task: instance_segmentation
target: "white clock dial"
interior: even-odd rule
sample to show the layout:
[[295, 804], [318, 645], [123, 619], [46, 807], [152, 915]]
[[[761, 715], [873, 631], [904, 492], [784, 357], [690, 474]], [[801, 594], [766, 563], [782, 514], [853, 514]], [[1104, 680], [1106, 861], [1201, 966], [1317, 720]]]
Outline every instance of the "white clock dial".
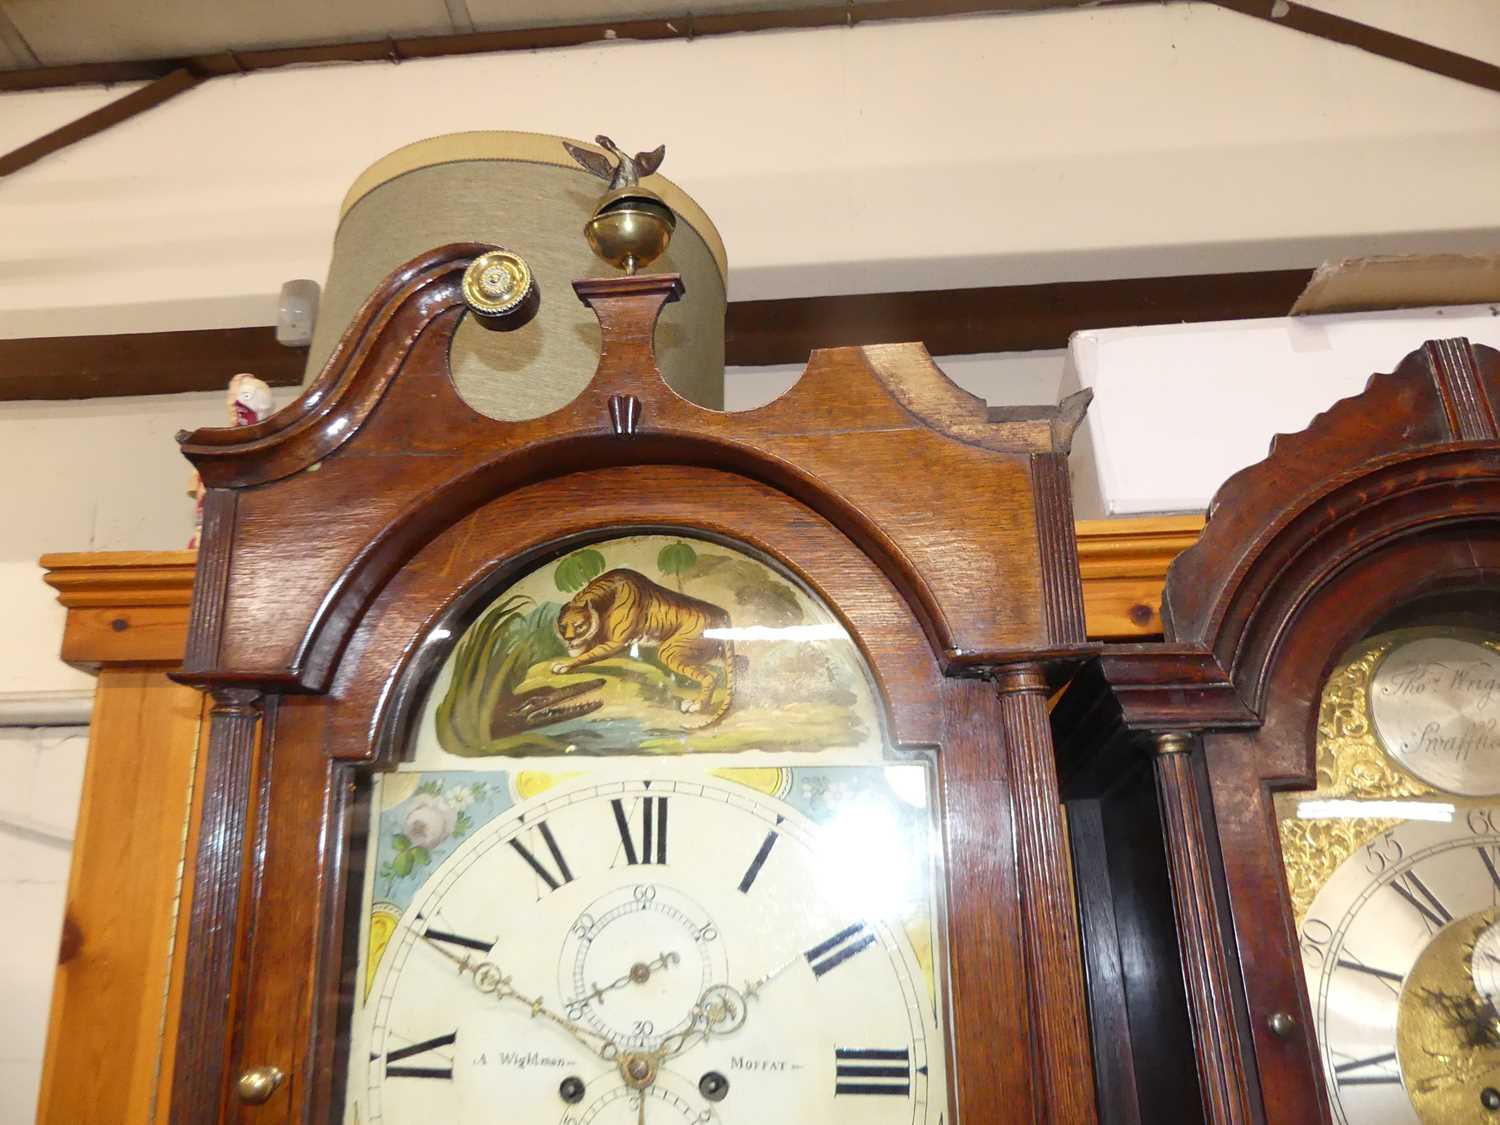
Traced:
[[637, 1090], [622, 1082], [605, 1085], [588, 1103], [563, 1115], [560, 1125], [637, 1125], [643, 1116], [652, 1125], [715, 1125], [723, 1120], [688, 1081], [675, 1073], [660, 1070], [649, 1088]]
[[[1435, 965], [1423, 955], [1446, 930], [1441, 949], [1461, 955], [1454, 927], [1471, 926], [1477, 935], [1500, 897], [1500, 807], [1458, 809], [1452, 822], [1409, 821], [1374, 837], [1339, 867], [1315, 897], [1300, 931], [1303, 964], [1311, 997], [1326, 1085], [1335, 1118], [1345, 1125], [1398, 1125], [1480, 1119], [1483, 1081], [1461, 1099], [1450, 1087], [1471, 1082], [1472, 1061], [1423, 1032], [1416, 1037], [1407, 1028], [1443, 1027], [1444, 1016], [1436, 1008], [1484, 1001], [1474, 989], [1468, 966]], [[1448, 979], [1463, 978], [1462, 995], [1438, 995], [1430, 986], [1436, 970], [1450, 968]], [[1443, 1099], [1471, 1102], [1472, 1116], [1454, 1117], [1429, 1109]], [[1500, 1087], [1500, 1058], [1497, 1054], [1493, 1084]]]
[[[926, 936], [934, 919], [929, 809], [854, 802], [817, 824], [788, 804], [710, 776], [680, 775], [561, 785], [486, 821], [441, 861], [413, 895], [386, 947], [354, 1039], [357, 1070], [348, 1091], [364, 1123], [557, 1121], [569, 1125], [749, 1123], [774, 1118], [806, 1124], [930, 1125], [946, 1112], [943, 1041], [934, 1001], [941, 965], [922, 964], [907, 933], [909, 923]], [[878, 776], [881, 768], [847, 767]]]

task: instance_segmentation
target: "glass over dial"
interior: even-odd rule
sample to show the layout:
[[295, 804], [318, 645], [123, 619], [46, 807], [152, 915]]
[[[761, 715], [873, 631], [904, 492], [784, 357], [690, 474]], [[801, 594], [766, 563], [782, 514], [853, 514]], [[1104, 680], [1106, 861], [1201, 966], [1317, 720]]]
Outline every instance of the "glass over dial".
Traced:
[[750, 1125], [943, 1125], [948, 1116], [942, 851], [934, 753], [891, 747], [875, 678], [842, 623], [804, 586], [758, 557], [719, 542], [643, 533], [578, 546], [516, 577], [473, 611], [469, 625], [433, 631], [432, 652], [443, 646], [396, 767], [371, 778], [357, 957], [349, 967], [348, 1070], [341, 1075], [345, 1125], [513, 1125]]
[[[930, 981], [900, 916], [924, 895], [921, 863], [902, 858], [915, 818], [890, 817], [884, 826], [892, 845], [863, 855], [786, 804], [732, 783], [659, 778], [563, 785], [478, 829], [433, 872], [393, 929], [372, 986], [362, 1104], [369, 1122], [463, 1121], [654, 1122], [746, 1122], [790, 1114], [800, 1121], [922, 1124], [942, 1120], [941, 1053]], [[851, 815], [867, 823], [886, 815], [868, 803]]]

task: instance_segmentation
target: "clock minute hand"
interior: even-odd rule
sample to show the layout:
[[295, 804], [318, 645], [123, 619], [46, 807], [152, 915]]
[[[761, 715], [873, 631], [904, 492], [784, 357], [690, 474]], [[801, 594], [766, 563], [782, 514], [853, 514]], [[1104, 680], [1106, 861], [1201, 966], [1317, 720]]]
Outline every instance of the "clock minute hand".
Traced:
[[741, 992], [726, 984], [710, 986], [701, 996], [691, 1025], [663, 1042], [656, 1053], [660, 1060], [676, 1057], [697, 1043], [716, 1035], [728, 1034], [738, 1030], [745, 1023], [749, 999], [759, 999], [763, 989], [797, 963], [806, 960], [806, 954], [796, 953], [755, 980], [746, 982]]
[[760, 991], [771, 982], [800, 960], [805, 959], [803, 954], [799, 953], [793, 955], [780, 965], [774, 968], [755, 980], [746, 983], [743, 990], [743, 995], [748, 999], [758, 998]]

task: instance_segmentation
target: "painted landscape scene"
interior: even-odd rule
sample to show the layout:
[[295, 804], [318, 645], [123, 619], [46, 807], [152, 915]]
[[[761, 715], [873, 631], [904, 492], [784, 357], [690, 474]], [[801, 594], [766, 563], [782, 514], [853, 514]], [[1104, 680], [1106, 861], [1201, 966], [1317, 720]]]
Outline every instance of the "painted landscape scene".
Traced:
[[540, 567], [493, 598], [459, 639], [436, 681], [422, 724], [445, 754], [466, 758], [608, 754], [808, 750], [865, 746], [881, 736], [870, 680], [859, 652], [835, 618], [804, 591], [760, 561], [713, 542], [647, 534], [596, 543]]

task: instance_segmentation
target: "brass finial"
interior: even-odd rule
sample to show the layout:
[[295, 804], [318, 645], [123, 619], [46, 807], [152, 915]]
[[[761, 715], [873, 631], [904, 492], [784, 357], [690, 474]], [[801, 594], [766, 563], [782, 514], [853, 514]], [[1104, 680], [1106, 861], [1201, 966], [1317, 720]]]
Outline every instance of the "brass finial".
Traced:
[[608, 182], [609, 188], [584, 228], [585, 236], [596, 255], [611, 265], [633, 275], [641, 268], [648, 266], [665, 252], [675, 229], [676, 219], [670, 208], [658, 194], [639, 185], [640, 177], [652, 174], [660, 167], [665, 155], [664, 144], [651, 151], [628, 155], [607, 136], [599, 135], [595, 141], [615, 159], [564, 141], [564, 147], [578, 164], [592, 174]]

